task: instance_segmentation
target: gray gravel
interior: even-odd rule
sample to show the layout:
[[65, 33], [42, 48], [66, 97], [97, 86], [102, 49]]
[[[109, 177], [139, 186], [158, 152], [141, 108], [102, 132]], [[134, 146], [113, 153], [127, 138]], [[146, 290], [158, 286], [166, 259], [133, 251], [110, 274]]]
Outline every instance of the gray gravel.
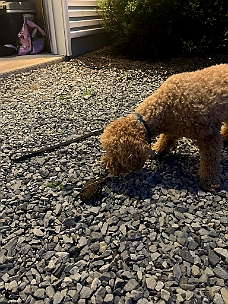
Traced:
[[130, 304], [165, 303], [214, 303], [219, 304], [228, 303], [228, 178], [227, 148], [222, 150], [222, 187], [215, 193], [205, 193], [197, 186], [199, 155], [194, 142], [186, 139], [180, 140], [178, 147], [163, 159], [148, 160], [142, 172], [113, 178], [104, 186], [101, 198], [85, 204], [80, 201], [79, 192], [83, 184], [91, 178], [98, 177], [101, 171], [100, 160], [102, 153], [98, 136], [19, 162], [12, 162], [9, 156], [13, 153], [42, 147], [102, 128], [115, 118], [131, 112], [139, 102], [152, 93], [168, 75], [178, 72], [191, 70], [221, 62], [228, 62], [228, 55], [200, 58], [181, 58], [159, 62], [141, 62], [124, 59], [105, 48], [70, 61], [27, 72], [17, 73], [1, 77], [0, 127], [0, 201], [0, 303], [80, 303], [126, 303]]

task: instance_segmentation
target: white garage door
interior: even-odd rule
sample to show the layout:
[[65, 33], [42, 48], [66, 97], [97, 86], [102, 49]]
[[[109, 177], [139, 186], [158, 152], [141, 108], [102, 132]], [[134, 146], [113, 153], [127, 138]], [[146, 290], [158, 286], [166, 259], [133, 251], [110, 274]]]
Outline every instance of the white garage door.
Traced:
[[97, 9], [97, 1], [95, 0], [67, 0], [68, 8], [69, 21], [70, 31], [70, 36], [71, 38], [75, 38], [99, 33], [103, 31], [101, 24], [102, 24], [102, 20]]
[[72, 46], [71, 40], [77, 38], [92, 35], [98, 34], [103, 32], [102, 25], [102, 21], [99, 15], [99, 11], [97, 9], [96, 0], [45, 0], [44, 2], [46, 14], [49, 36], [50, 40], [51, 50], [53, 54], [57, 54], [65, 56], [72, 56], [71, 44]]

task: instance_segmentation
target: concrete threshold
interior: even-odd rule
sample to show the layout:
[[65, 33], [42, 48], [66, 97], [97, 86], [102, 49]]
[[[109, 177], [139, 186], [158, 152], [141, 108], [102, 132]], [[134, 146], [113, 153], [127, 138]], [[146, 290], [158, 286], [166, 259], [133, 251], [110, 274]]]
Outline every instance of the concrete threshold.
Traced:
[[54, 62], [59, 62], [63, 60], [63, 57], [58, 55], [54, 55], [49, 53], [40, 53], [42, 54], [30, 55], [16, 56], [12, 56], [0, 57], [0, 75], [6, 74], [10, 74], [14, 72], [17, 72], [21, 70], [28, 70], [32, 68], [38, 68]]

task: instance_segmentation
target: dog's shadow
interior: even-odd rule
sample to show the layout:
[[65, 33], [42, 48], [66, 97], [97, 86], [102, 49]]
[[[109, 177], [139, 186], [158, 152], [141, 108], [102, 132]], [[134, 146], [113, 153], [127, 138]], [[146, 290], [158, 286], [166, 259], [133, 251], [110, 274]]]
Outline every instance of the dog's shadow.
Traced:
[[[131, 173], [118, 176], [114, 177], [109, 181], [107, 185], [108, 189], [115, 193], [122, 194], [139, 199], [144, 199], [151, 198], [154, 193], [154, 190], [161, 188], [166, 189], [187, 190], [196, 194], [199, 189], [198, 183], [197, 176], [193, 171], [197, 171], [194, 166], [189, 167], [188, 157], [184, 155], [174, 154], [168, 154], [168, 155], [151, 160], [147, 161], [144, 168], [140, 172], [136, 173]], [[192, 158], [190, 162], [193, 162]]]
[[[198, 174], [199, 166], [199, 157], [198, 153], [191, 155], [184, 153], [171, 153], [162, 157], [158, 157], [147, 161], [144, 168], [139, 173], [131, 173], [113, 177], [107, 184], [105, 194], [107, 197], [112, 192], [125, 195], [139, 200], [142, 199], [150, 199], [154, 194], [156, 190], [163, 192], [170, 189], [174, 189], [178, 191], [187, 191], [190, 195], [195, 195], [201, 191], [199, 184], [199, 178]], [[224, 190], [228, 191], [228, 182], [226, 182], [226, 172], [228, 172], [228, 158], [226, 148], [222, 152], [222, 158], [221, 163], [222, 167], [221, 180], [221, 186], [216, 191]]]

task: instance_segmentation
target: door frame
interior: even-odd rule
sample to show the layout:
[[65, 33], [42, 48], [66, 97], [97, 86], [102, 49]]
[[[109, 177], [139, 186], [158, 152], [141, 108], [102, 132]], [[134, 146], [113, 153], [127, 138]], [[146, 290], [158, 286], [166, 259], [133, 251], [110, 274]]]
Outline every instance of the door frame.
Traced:
[[70, 28], [69, 23], [68, 6], [66, 0], [45, 0], [43, 2], [46, 20], [48, 29], [47, 29], [49, 37], [50, 43], [51, 53], [56, 54], [68, 57], [72, 55], [71, 45]]

